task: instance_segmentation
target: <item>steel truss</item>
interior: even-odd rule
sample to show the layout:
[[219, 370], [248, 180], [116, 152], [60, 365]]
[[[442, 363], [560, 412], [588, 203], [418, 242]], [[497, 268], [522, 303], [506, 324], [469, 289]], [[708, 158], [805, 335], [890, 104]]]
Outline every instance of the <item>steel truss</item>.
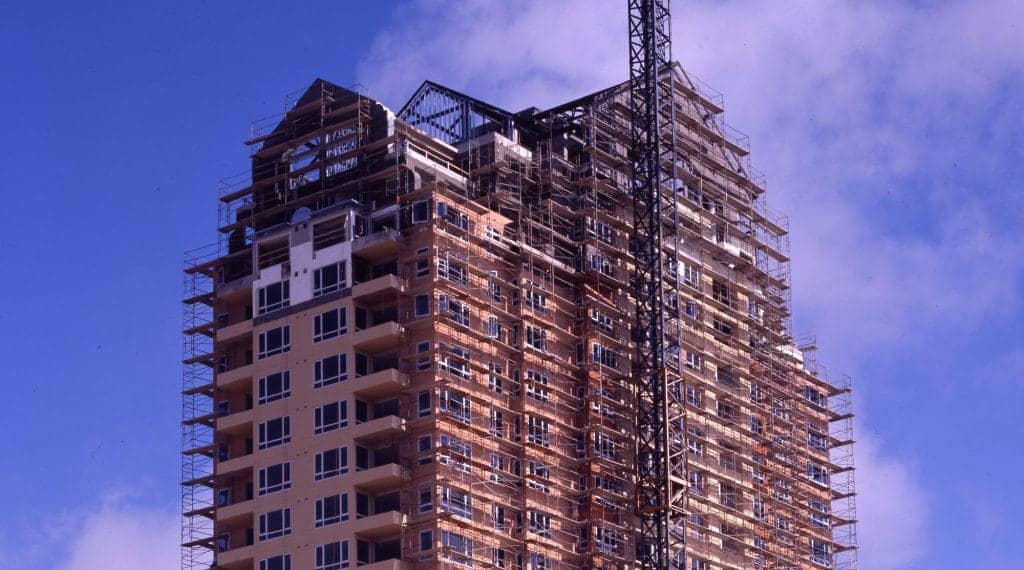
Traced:
[[[635, 258], [634, 288], [636, 305], [636, 360], [633, 371], [636, 394], [636, 433], [637, 505], [639, 524], [637, 560], [642, 568], [662, 569], [685, 567], [684, 536], [686, 487], [682, 380], [666, 366], [665, 302], [662, 247], [663, 235], [662, 188], [671, 188], [675, 178], [674, 119], [674, 96], [671, 75], [671, 30], [668, 0], [629, 0], [629, 25], [632, 191], [634, 208], [633, 251]], [[664, 69], [669, 78], [665, 86], [660, 83], [660, 76]], [[676, 236], [676, 227], [672, 223], [672, 236]], [[668, 129], [669, 136], [663, 137], [663, 129]]]

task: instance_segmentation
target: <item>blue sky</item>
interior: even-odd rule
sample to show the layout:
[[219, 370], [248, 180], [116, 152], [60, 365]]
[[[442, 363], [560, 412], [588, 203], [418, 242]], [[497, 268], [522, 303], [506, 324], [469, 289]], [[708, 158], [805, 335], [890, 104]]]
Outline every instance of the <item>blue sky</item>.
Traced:
[[[554, 103], [626, 78], [624, 1], [502, 2], [478, 0], [458, 4], [421, 0], [373, 3], [306, 2], [282, 8], [267, 2], [157, 4], [100, 2], [55, 6], [5, 5], [0, 23], [0, 113], [4, 127], [0, 259], [9, 277], [1, 282], [5, 403], [0, 499], [8, 508], [0, 533], [0, 555], [11, 567], [85, 570], [114, 567], [176, 568], [181, 252], [214, 240], [216, 180], [246, 170], [245, 139], [250, 121], [282, 111], [284, 96], [320, 76], [345, 86], [360, 83], [394, 109], [426, 77], [515, 109]], [[1024, 11], [1019, 2], [889, 3], [815, 2], [675, 2], [675, 58], [725, 95], [728, 122], [751, 135], [754, 163], [768, 175], [770, 203], [791, 216], [797, 335], [816, 334], [829, 370], [854, 376], [858, 407], [861, 568], [1023, 568], [1024, 497], [1014, 486], [1024, 465], [1018, 409], [1024, 395], [1024, 348], [1018, 323], [1024, 315], [1024, 246], [1019, 233], [1024, 221]]]

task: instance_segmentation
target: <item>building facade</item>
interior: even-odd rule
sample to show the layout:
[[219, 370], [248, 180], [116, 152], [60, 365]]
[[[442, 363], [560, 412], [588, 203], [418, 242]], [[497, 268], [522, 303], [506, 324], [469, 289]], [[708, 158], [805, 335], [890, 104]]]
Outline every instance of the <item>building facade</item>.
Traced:
[[[427, 81], [398, 114], [364, 96], [318, 79], [263, 130], [253, 130], [251, 172], [220, 187], [220, 243], [190, 255], [186, 268], [182, 567], [257, 570], [468, 567], [548, 569], [633, 567], [636, 526], [633, 498], [632, 286], [628, 84], [618, 85], [552, 109], [509, 112]], [[662, 80], [672, 83], [679, 103], [671, 132], [680, 157], [664, 195], [668, 365], [685, 380], [673, 388], [687, 452], [672, 459], [686, 476], [687, 515], [672, 531], [686, 546], [685, 569], [855, 567], [855, 546], [849, 388], [831, 384], [790, 334], [787, 229], [764, 205], [763, 184], [750, 166], [745, 140], [723, 123], [721, 99], [676, 66]]]

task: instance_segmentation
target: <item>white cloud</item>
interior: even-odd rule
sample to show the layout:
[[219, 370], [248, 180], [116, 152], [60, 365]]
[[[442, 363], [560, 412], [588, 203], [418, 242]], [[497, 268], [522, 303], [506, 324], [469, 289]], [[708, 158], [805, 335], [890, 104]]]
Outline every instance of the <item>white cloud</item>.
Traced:
[[[1013, 228], [1024, 224], [1020, 212], [996, 204], [1023, 188], [971, 186], [971, 174], [1004, 169], [1012, 158], [1005, 145], [1024, 109], [999, 102], [1001, 84], [1024, 70], [1024, 33], [1014, 24], [1024, 21], [1024, 4], [1010, 0], [922, 5], [805, 0], [795, 1], [674, 2], [674, 55], [689, 69], [725, 94], [728, 120], [751, 135], [755, 166], [769, 174], [769, 200], [793, 220], [793, 277], [798, 327], [810, 321], [818, 330], [825, 356], [841, 369], [856, 370], [875, 350], [934, 350], [937, 342], [948, 342], [951, 312], [962, 335], [1017, 304], [1012, 275], [1024, 265], [1024, 252]], [[626, 79], [625, 3], [570, 0], [565, 2], [473, 0], [455, 7], [439, 0], [413, 0], [397, 12], [392, 28], [380, 35], [360, 67], [360, 82], [388, 104], [399, 107], [423, 79], [431, 79], [511, 109], [555, 104]], [[922, 556], [927, 547], [925, 501], [920, 482], [906, 461], [883, 454], [884, 442], [861, 439], [857, 449], [861, 493], [862, 565], [869, 568], [906, 567]], [[869, 379], [859, 384], [870, 393]]]
[[108, 570], [114, 568], [144, 568], [156, 570], [171, 570], [180, 568], [179, 555], [179, 517], [177, 512], [136, 506], [121, 498], [111, 498], [104, 501], [99, 510], [83, 515], [77, 534], [70, 542], [70, 550], [65, 560], [57, 567], [63, 570]]
[[927, 546], [928, 501], [918, 481], [918, 474], [902, 460], [884, 456], [880, 451], [878, 442], [871, 438], [861, 436], [855, 448], [857, 469], [857, 515], [862, 524], [858, 525], [859, 558], [861, 567], [876, 570], [891, 570], [908, 568], [925, 553]]

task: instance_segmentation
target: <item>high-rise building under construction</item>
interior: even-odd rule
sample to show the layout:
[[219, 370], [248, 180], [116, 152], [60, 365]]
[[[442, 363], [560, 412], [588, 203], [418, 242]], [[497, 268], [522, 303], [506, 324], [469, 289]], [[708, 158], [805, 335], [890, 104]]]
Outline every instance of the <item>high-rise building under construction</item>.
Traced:
[[[221, 185], [219, 243], [190, 255], [186, 266], [183, 491], [183, 569], [487, 568], [548, 569], [636, 567], [637, 534], [634, 327], [629, 83], [617, 85], [553, 108], [511, 112], [427, 81], [397, 114], [364, 95], [319, 79], [289, 102], [285, 114], [253, 127], [251, 172]], [[669, 129], [679, 156], [662, 191], [666, 367], [683, 379], [668, 394], [682, 412], [671, 417], [686, 452], [667, 458], [684, 473], [685, 513], [670, 530], [686, 547], [675, 566], [688, 570], [854, 568], [856, 555], [849, 385], [829, 382], [813, 360], [813, 345], [796, 343], [790, 332], [787, 222], [766, 208], [761, 177], [750, 165], [746, 138], [724, 123], [722, 97], [675, 65], [661, 74], [676, 99]]]

